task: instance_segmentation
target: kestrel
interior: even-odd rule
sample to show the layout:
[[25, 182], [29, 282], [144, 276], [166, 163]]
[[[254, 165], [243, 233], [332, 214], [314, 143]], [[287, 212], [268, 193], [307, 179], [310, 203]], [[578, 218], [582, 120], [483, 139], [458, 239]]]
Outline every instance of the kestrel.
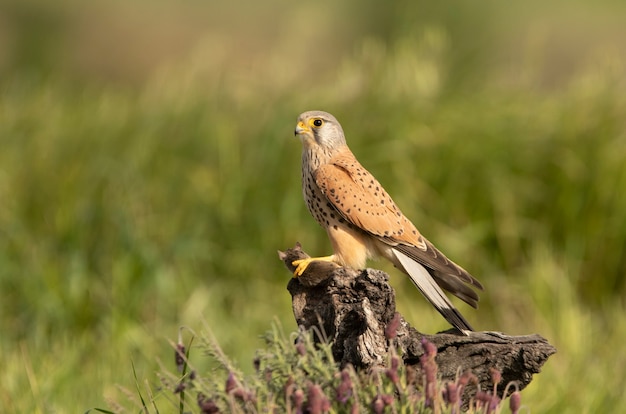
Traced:
[[483, 290], [482, 284], [462, 268], [450, 260], [429, 242], [403, 214], [377, 180], [357, 160], [347, 145], [341, 125], [331, 114], [320, 111], [308, 111], [298, 117], [295, 134], [303, 143], [302, 162], [302, 183], [304, 199], [311, 214], [326, 231], [332, 244], [334, 254], [330, 256], [309, 258], [293, 262], [295, 277], [302, 275], [311, 262], [319, 260], [332, 262], [357, 269], [364, 268], [368, 258], [384, 257], [409, 276], [418, 289], [449, 323], [466, 335], [473, 330], [471, 326], [445, 295], [441, 288], [458, 297], [473, 307], [477, 307], [478, 295], [472, 288]]

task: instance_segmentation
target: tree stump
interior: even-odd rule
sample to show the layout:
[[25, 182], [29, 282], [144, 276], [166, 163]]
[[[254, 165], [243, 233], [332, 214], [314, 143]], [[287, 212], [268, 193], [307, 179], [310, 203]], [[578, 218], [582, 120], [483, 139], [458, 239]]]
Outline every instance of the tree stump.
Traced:
[[[421, 340], [425, 338], [437, 347], [436, 360], [441, 378], [445, 381], [454, 381], [459, 372], [471, 371], [477, 378], [482, 389], [492, 389], [491, 369], [495, 368], [502, 374], [498, 390], [501, 396], [508, 383], [516, 383], [520, 390], [527, 386], [545, 362], [557, 350], [538, 334], [523, 336], [509, 336], [496, 332], [474, 332], [468, 337], [453, 329], [433, 335], [423, 334], [411, 327], [401, 315], [395, 313], [395, 292], [388, 282], [389, 276], [382, 271], [373, 269], [357, 270], [341, 267], [333, 263], [318, 261], [311, 264], [302, 276], [290, 280], [287, 287], [292, 296], [292, 307], [297, 324], [307, 330], [316, 327], [332, 345], [332, 350], [336, 361], [342, 365], [351, 364], [356, 368], [370, 368], [384, 365], [391, 344], [400, 349], [404, 363], [419, 370], [419, 358], [424, 352]], [[293, 260], [309, 257], [298, 244], [294, 248], [278, 254], [290, 271], [294, 271]]]

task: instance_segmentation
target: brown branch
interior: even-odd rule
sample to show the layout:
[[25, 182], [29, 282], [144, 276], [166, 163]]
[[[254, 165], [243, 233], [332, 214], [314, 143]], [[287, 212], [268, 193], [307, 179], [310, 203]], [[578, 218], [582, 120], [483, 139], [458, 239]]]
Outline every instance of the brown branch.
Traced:
[[[384, 365], [390, 343], [384, 332], [396, 315], [394, 290], [388, 283], [389, 276], [382, 271], [369, 269], [359, 271], [340, 267], [333, 263], [317, 261], [311, 264], [302, 276], [291, 279], [287, 287], [292, 296], [292, 307], [297, 324], [307, 330], [316, 327], [332, 342], [332, 350], [335, 358], [341, 365], [350, 364], [358, 368], [367, 368]], [[437, 362], [442, 380], [454, 380], [457, 374], [469, 370], [477, 377], [482, 389], [492, 389], [490, 368], [498, 369], [502, 375], [499, 390], [501, 394], [508, 383], [515, 382], [521, 390], [530, 383], [533, 374], [540, 372], [540, 367], [557, 350], [539, 335], [509, 336], [495, 332], [475, 332], [468, 336], [461, 335], [453, 329], [433, 335], [422, 334], [410, 326], [399, 314], [393, 324], [397, 324], [394, 345], [400, 349], [405, 364], [419, 369], [419, 357], [424, 353], [420, 340], [425, 338], [437, 347]], [[293, 273], [292, 260], [309, 257], [298, 244], [294, 248], [278, 254], [288, 268]]]

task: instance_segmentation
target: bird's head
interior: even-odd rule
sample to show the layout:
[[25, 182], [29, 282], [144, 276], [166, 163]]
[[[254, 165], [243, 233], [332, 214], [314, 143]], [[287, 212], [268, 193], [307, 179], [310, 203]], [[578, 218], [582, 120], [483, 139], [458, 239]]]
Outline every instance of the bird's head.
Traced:
[[321, 111], [309, 111], [301, 114], [298, 119], [295, 131], [295, 136], [299, 138], [305, 147], [312, 147], [319, 146], [329, 150], [336, 149], [346, 145], [344, 134], [341, 126], [334, 116], [328, 113]]

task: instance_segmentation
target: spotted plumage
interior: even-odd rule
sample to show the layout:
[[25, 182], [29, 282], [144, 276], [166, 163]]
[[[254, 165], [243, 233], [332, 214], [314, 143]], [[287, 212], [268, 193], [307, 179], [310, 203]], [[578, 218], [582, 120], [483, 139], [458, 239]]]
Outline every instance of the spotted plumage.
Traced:
[[455, 327], [466, 334], [473, 329], [470, 325], [444, 294], [441, 287], [476, 308], [478, 296], [472, 288], [482, 289], [482, 285], [465, 270], [448, 259], [428, 241], [404, 215], [378, 181], [360, 164], [347, 146], [341, 125], [332, 115], [321, 111], [310, 111], [299, 115], [295, 133], [302, 141], [302, 181], [303, 195], [309, 211], [319, 224], [326, 230], [333, 247], [334, 255], [321, 258], [312, 258], [294, 262], [296, 275], [302, 274], [310, 262], [316, 260], [326, 260], [354, 268], [364, 268], [367, 259], [382, 256], [408, 275], [416, 286], [441, 314]]

